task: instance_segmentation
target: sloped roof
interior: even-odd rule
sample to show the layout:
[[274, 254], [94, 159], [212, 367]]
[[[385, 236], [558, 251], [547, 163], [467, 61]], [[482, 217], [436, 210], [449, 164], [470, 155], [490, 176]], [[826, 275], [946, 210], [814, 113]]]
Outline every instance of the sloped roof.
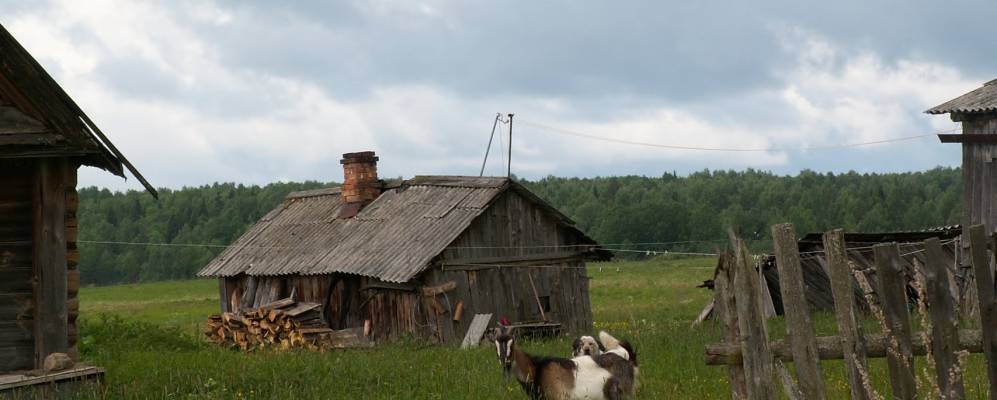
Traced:
[[981, 87], [949, 101], [925, 111], [926, 113], [931, 114], [960, 113], [980, 113], [997, 111], [997, 79], [986, 83]]
[[0, 158], [60, 156], [80, 157], [84, 165], [100, 168], [124, 178], [124, 167], [129, 170], [152, 195], [157, 196], [157, 192], [59, 85], [4, 27], [0, 24], [0, 116], [6, 123], [0, 127]]
[[[383, 191], [381, 195], [352, 218], [338, 219], [339, 211], [342, 204], [339, 187], [291, 193], [282, 204], [270, 212], [199, 272], [198, 276], [232, 276], [242, 273], [250, 275], [268, 275], [348, 273], [377, 278], [389, 282], [407, 282], [430, 266], [431, 261], [471, 225], [472, 221], [484, 212], [495, 199], [508, 190], [513, 190], [547, 211], [563, 226], [577, 230], [571, 220], [518, 184], [505, 178], [480, 177], [420, 176]], [[594, 244], [592, 240], [579, 231], [579, 235]]]

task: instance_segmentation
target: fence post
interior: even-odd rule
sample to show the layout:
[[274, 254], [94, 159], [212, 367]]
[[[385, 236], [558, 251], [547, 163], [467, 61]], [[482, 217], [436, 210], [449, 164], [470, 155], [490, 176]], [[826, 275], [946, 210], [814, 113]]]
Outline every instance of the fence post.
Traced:
[[782, 295], [785, 320], [793, 357], [793, 362], [799, 382], [799, 388], [804, 398], [821, 400], [826, 398], [817, 346], [809, 309], [804, 293], [804, 286], [797, 242], [792, 224], [775, 224], [771, 228], [779, 277], [780, 290]]
[[879, 286], [879, 294], [885, 319], [887, 339], [887, 357], [891, 380], [892, 391], [894, 399], [907, 400], [913, 400], [916, 396], [916, 387], [912, 351], [910, 318], [907, 309], [906, 285], [907, 281], [900, 263], [899, 249], [896, 243], [874, 245], [874, 251], [877, 275]]
[[[733, 286], [734, 262], [734, 255], [727, 251], [719, 256], [717, 272], [714, 283], [714, 310], [721, 324], [725, 342], [735, 345], [739, 343], [738, 322]], [[747, 389], [745, 379], [744, 370], [740, 363], [728, 366], [728, 379], [733, 400], [747, 399]]]
[[935, 361], [937, 382], [943, 398], [952, 399], [961, 399], [965, 397], [965, 391], [962, 380], [962, 371], [956, 371], [952, 368], [957, 362], [956, 352], [960, 350], [957, 322], [953, 298], [949, 285], [949, 271], [943, 260], [942, 248], [938, 238], [928, 238], [924, 243], [926, 263], [924, 267], [925, 288], [931, 323], [931, 350]]
[[977, 287], [977, 294], [979, 301], [983, 347], [983, 351], [987, 361], [990, 386], [990, 399], [997, 399], [997, 354], [997, 344], [994, 339], [995, 328], [997, 328], [997, 315], [994, 303], [994, 288], [993, 279], [987, 254], [987, 240], [984, 225], [975, 225], [969, 228], [971, 258]]
[[842, 346], [844, 362], [850, 387], [851, 396], [852, 400], [868, 400], [872, 396], [866, 391], [863, 375], [868, 369], [866, 358], [865, 340], [856, 317], [855, 300], [852, 284], [852, 275], [845, 248], [844, 233], [840, 228], [823, 234], [823, 244], [829, 266], [829, 275], [835, 309], [835, 314]]
[[742, 240], [734, 237], [732, 245], [735, 251], [735, 271], [734, 282], [740, 339], [748, 398], [754, 400], [775, 399], [775, 392], [774, 359], [769, 346], [765, 319], [760, 296], [759, 275], [756, 271], [754, 263]]

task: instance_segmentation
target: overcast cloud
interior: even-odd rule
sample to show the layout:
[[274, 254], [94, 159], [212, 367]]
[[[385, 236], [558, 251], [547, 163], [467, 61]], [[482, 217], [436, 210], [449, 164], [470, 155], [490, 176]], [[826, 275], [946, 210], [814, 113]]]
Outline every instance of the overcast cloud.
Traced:
[[[798, 170], [880, 172], [918, 170], [959, 163], [959, 148], [930, 138], [854, 149], [719, 153], [642, 147], [589, 140], [538, 128], [535, 124], [623, 140], [700, 147], [781, 148], [820, 146], [911, 136], [955, 127], [947, 117], [924, 115], [923, 110], [968, 91], [997, 76], [997, 3], [958, 1], [942, 4], [916, 1], [754, 2], [689, 1], [630, 3], [434, 1], [250, 2], [173, 1], [169, 2], [57, 1], [20, 3], [0, 0], [1, 22], [40, 61], [154, 185], [174, 188], [223, 181], [262, 184], [279, 180], [341, 180], [340, 154], [351, 151], [376, 150], [382, 177], [422, 174], [477, 174], [495, 112], [516, 112], [512, 171], [524, 177], [683, 173], [705, 169], [756, 168], [794, 175]], [[137, 190], [140, 186], [87, 167], [81, 172], [80, 184]], [[503, 156], [494, 152], [488, 173], [504, 174]]]

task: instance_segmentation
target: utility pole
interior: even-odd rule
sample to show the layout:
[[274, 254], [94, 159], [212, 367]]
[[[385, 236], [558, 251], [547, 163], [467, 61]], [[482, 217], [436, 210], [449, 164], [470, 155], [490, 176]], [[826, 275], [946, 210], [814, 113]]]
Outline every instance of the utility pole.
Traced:
[[508, 113], [509, 125], [509, 136], [508, 159], [507, 174], [507, 178], [511, 178], [511, 163], [512, 143], [513, 121], [514, 113]]
[[491, 133], [482, 165], [479, 176], [483, 176], [483, 173], [485, 168], [492, 143], [497, 126], [498, 122], [500, 121], [501, 115], [500, 113], [497, 113], [494, 121], [493, 126]]

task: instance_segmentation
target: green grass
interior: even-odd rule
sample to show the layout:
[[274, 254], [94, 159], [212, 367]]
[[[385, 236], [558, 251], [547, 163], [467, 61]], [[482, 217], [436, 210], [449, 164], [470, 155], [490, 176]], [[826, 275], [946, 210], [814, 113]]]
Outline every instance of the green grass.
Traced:
[[[86, 288], [81, 293], [81, 352], [86, 360], [108, 369], [104, 385], [80, 385], [77, 392], [45, 393], [46, 397], [89, 398], [239, 399], [244, 398], [351, 399], [526, 399], [517, 383], [504, 380], [490, 346], [469, 351], [414, 342], [383, 345], [371, 350], [354, 350], [319, 353], [303, 351], [242, 353], [209, 345], [200, 339], [197, 326], [218, 309], [217, 282], [199, 280]], [[719, 341], [719, 330], [712, 322], [693, 329], [689, 325], [713, 293], [694, 286], [712, 276], [713, 259], [655, 260], [639, 262], [599, 263], [589, 266], [591, 297], [596, 327], [633, 341], [641, 360], [640, 399], [688, 399], [729, 398], [725, 368], [704, 365], [703, 346]], [[848, 398], [848, 386], [840, 360], [822, 363], [830, 398]], [[986, 396], [987, 384], [980, 355], [969, 359], [967, 382], [971, 399]], [[523, 344], [526, 351], [539, 354], [567, 355], [571, 337]], [[871, 373], [878, 392], [885, 398], [890, 398], [885, 360], [872, 360]], [[834, 334], [836, 329], [832, 315], [816, 314], [815, 321], [819, 334]], [[773, 337], [785, 336], [781, 318], [774, 318], [768, 326]], [[923, 357], [918, 359], [921, 385], [928, 387]], [[27, 392], [18, 394], [27, 398], [39, 393]], [[876, 331], [875, 321], [867, 321], [867, 326]]]

